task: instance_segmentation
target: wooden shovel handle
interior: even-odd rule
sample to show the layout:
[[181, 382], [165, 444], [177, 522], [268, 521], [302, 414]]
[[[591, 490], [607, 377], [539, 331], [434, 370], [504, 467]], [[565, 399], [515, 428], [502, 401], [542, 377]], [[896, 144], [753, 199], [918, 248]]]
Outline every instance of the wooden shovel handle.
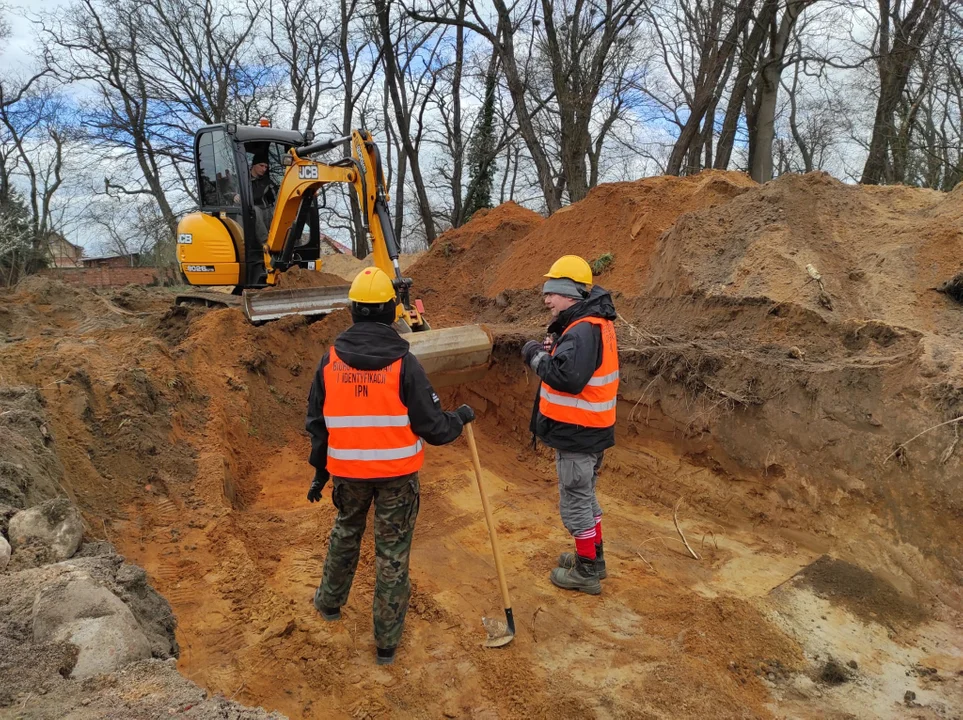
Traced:
[[511, 603], [506, 579], [492, 514], [486, 493], [483, 486], [482, 473], [478, 452], [473, 433], [472, 423], [468, 423], [464, 426], [473, 462], [477, 485], [479, 491], [488, 529], [494, 557], [495, 564], [505, 609], [510, 611]]

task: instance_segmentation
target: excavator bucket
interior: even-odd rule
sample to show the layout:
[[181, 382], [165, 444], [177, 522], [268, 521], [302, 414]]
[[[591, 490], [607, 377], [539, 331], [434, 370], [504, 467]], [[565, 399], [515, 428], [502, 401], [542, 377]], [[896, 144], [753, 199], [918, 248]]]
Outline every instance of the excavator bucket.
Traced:
[[328, 314], [337, 309], [347, 307], [349, 302], [348, 297], [349, 285], [309, 288], [282, 289], [263, 291], [244, 291], [242, 305], [245, 316], [251, 323], [259, 324], [291, 315], [319, 316]]

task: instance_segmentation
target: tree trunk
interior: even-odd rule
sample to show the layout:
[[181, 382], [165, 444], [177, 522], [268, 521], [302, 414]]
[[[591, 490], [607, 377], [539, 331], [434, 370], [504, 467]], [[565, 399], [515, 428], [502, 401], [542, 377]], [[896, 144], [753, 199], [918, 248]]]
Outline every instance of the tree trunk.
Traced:
[[[348, 6], [349, 0], [341, 0], [340, 5], [341, 21], [339, 39], [339, 49], [343, 71], [344, 101], [341, 130], [343, 136], [351, 135], [355, 102], [354, 89], [354, 59], [350, 50], [349, 41], [349, 27], [351, 11]], [[365, 258], [369, 252], [367, 237], [365, 230], [365, 220], [362, 216], [360, 202], [354, 192], [349, 192], [349, 203], [353, 230], [352, 235], [352, 251], [354, 256], [358, 258]], [[351, 151], [349, 147], [345, 152], [350, 157]]]
[[[462, 130], [461, 103], [461, 84], [464, 64], [465, 44], [465, 30], [462, 24], [456, 25], [455, 55], [452, 84], [452, 129], [452, 136], [451, 140], [453, 157], [452, 170], [452, 210], [450, 221], [452, 227], [458, 227], [465, 222], [463, 202], [463, 179], [465, 154], [464, 137]], [[467, 4], [467, 0], [459, 0], [458, 11], [458, 19], [460, 23], [464, 21]]]
[[424, 227], [427, 244], [430, 248], [436, 238], [436, 230], [424, 180], [421, 170], [417, 151], [412, 140], [410, 111], [402, 100], [399, 89], [399, 83], [403, 81], [397, 63], [395, 52], [396, 47], [391, 32], [388, 0], [376, 0], [375, 6], [377, 11], [382, 42], [382, 58], [385, 70], [385, 79], [395, 111], [399, 137], [409, 163], [418, 203], [419, 213]]
[[904, 20], [898, 17], [899, 5], [892, 9], [889, 0], [878, 0], [880, 12], [879, 59], [880, 90], [869, 149], [861, 180], [862, 184], [882, 184], [892, 177], [890, 158], [891, 146], [898, 136], [894, 118], [910, 74], [920, 54], [923, 43], [937, 19], [942, 4], [941, 0], [912, 0], [912, 5]]
[[717, 101], [716, 92], [725, 69], [730, 66], [729, 59], [734, 54], [738, 39], [750, 20], [754, 0], [740, 0], [735, 12], [732, 23], [718, 47], [713, 42], [710, 48], [704, 48], [700, 60], [699, 77], [688, 117], [674, 146], [667, 165], [666, 174], [679, 175], [693, 143], [701, 139], [702, 122], [709, 108]]

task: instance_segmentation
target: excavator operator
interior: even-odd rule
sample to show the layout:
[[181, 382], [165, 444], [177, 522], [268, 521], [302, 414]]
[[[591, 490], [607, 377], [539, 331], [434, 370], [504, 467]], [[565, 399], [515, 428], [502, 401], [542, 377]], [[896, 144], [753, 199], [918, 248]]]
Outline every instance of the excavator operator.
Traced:
[[[273, 183], [269, 169], [269, 152], [267, 143], [248, 143], [245, 148], [251, 154], [250, 163], [250, 182], [252, 197], [252, 202], [255, 215], [255, 230], [258, 242], [262, 244], [266, 242], [270, 225], [273, 218], [274, 207], [277, 200], [277, 189]], [[235, 193], [234, 202], [239, 203], [241, 198]]]
[[326, 622], [339, 620], [355, 575], [369, 507], [374, 503], [375, 583], [373, 610], [377, 665], [392, 664], [400, 640], [410, 597], [409, 558], [419, 503], [419, 471], [423, 465], [424, 443], [440, 445], [452, 442], [475, 416], [467, 404], [452, 412], [444, 412], [421, 364], [409, 351], [409, 344], [393, 327], [400, 309], [391, 278], [378, 267], [363, 269], [350, 286], [349, 297], [353, 326], [341, 334], [320, 361], [309, 393], [306, 425], [312, 444], [309, 461], [316, 471], [306, 499], [317, 503], [330, 476], [333, 480], [332, 499], [337, 511], [321, 579], [313, 604]]

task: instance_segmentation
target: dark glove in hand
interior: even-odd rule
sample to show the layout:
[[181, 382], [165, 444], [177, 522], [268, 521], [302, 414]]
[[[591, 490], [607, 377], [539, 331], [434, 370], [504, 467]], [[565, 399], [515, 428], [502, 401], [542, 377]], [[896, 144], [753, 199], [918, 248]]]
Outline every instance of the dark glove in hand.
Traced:
[[329, 472], [318, 470], [308, 492], [307, 497], [308, 501], [312, 503], [319, 501], [321, 498], [322, 491], [329, 478]]
[[541, 342], [531, 340], [526, 342], [522, 349], [522, 356], [526, 365], [530, 365], [534, 357], [540, 352], [545, 352]]
[[464, 404], [456, 409], [455, 413], [464, 424], [472, 423], [475, 419], [475, 413], [469, 405]]

